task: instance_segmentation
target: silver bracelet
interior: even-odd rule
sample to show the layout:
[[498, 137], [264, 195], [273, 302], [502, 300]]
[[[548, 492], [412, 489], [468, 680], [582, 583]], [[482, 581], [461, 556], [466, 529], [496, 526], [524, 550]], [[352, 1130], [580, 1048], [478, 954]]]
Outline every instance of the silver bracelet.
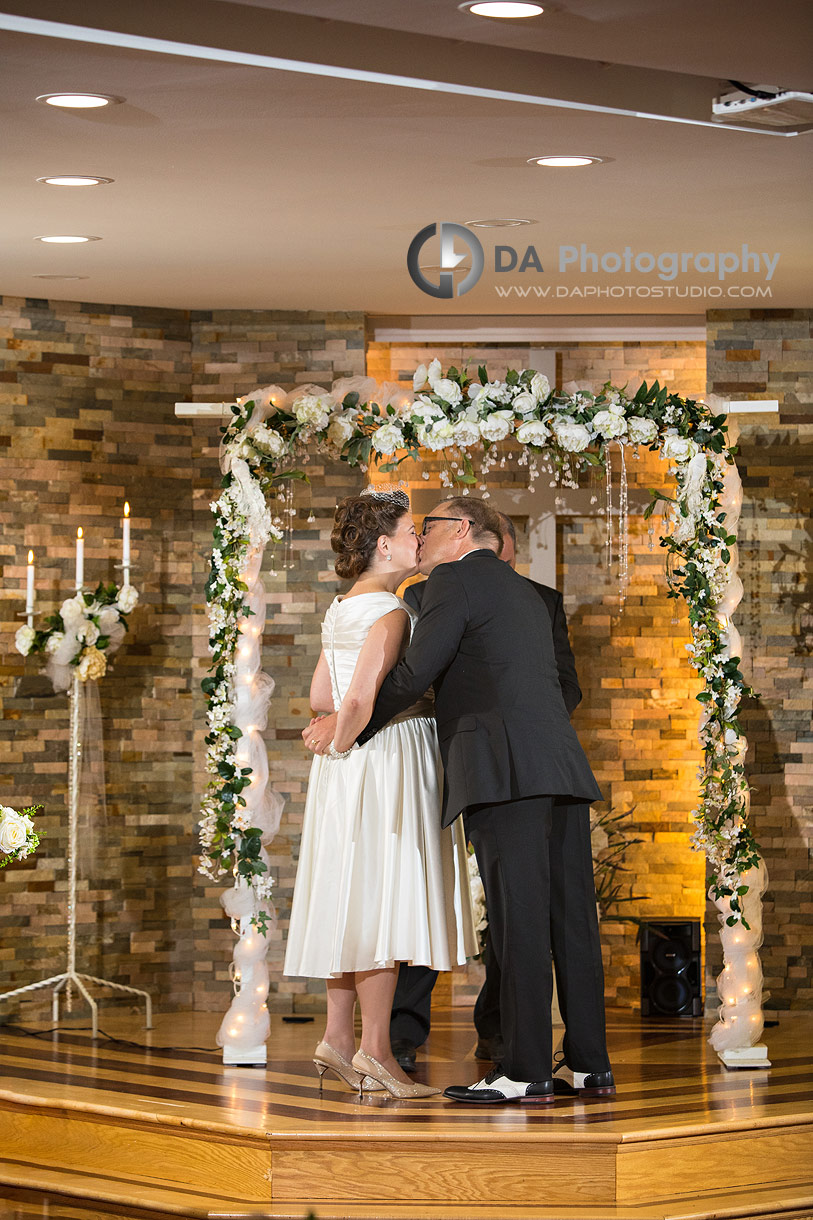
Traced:
[[327, 747], [326, 753], [331, 759], [340, 760], [347, 758], [353, 750], [353, 746], [342, 752], [337, 751], [333, 742]]

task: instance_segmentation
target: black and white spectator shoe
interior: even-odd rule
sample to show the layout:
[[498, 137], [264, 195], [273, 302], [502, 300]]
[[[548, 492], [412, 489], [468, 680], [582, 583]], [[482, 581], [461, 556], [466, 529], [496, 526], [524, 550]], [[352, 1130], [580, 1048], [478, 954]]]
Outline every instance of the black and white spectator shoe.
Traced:
[[553, 1081], [529, 1082], [514, 1081], [504, 1075], [500, 1067], [496, 1067], [480, 1081], [471, 1086], [451, 1086], [444, 1090], [444, 1096], [454, 1101], [475, 1104], [503, 1104], [515, 1102], [539, 1104], [553, 1102], [555, 1098]]
[[576, 1072], [569, 1068], [564, 1059], [560, 1058], [555, 1064], [553, 1071], [553, 1084], [555, 1094], [585, 1097], [611, 1095], [617, 1093], [612, 1071], [590, 1073]]

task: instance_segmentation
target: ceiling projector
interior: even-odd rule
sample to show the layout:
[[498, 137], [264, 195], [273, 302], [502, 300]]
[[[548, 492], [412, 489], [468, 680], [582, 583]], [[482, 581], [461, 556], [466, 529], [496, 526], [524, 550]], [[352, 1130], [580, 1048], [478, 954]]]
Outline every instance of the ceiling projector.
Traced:
[[763, 127], [779, 131], [802, 133], [813, 129], [813, 93], [779, 90], [774, 86], [737, 87], [715, 99], [712, 106], [712, 120], [721, 124]]

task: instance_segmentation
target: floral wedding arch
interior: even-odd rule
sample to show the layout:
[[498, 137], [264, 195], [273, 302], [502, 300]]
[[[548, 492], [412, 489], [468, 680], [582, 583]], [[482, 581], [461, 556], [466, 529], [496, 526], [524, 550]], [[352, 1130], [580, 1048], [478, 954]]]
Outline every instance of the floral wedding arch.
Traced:
[[240, 939], [235, 951], [236, 996], [219, 1032], [220, 1044], [249, 1048], [267, 1037], [265, 933], [273, 918], [267, 847], [278, 829], [283, 800], [268, 786], [267, 759], [262, 737], [274, 684], [260, 664], [260, 640], [265, 619], [265, 595], [259, 574], [265, 545], [282, 541], [293, 481], [307, 477], [299, 467], [314, 452], [366, 469], [371, 462], [388, 472], [427, 449], [442, 457], [441, 483], [466, 493], [504, 459], [509, 439], [531, 487], [542, 469], [565, 486], [577, 487], [579, 475], [593, 466], [605, 472], [610, 495], [612, 454], [621, 455], [623, 511], [626, 500], [624, 453], [643, 445], [668, 460], [675, 483], [673, 496], [653, 491], [645, 516], [665, 501], [668, 596], [687, 601], [692, 635], [688, 662], [702, 677], [699, 737], [703, 752], [693, 846], [705, 852], [709, 866], [709, 893], [719, 909], [725, 964], [719, 979], [720, 1019], [711, 1036], [716, 1050], [752, 1045], [761, 1034], [760, 898], [765, 886], [764, 866], [748, 823], [749, 790], [744, 767], [746, 745], [737, 716], [742, 698], [751, 692], [740, 671], [741, 639], [730, 618], [744, 592], [737, 571], [736, 531], [742, 491], [723, 415], [706, 405], [644, 383], [631, 398], [608, 382], [600, 392], [553, 393], [545, 375], [530, 370], [508, 372], [504, 381], [491, 380], [482, 366], [476, 380], [435, 360], [415, 372], [412, 394], [393, 382], [379, 386], [370, 378], [343, 379], [331, 387], [305, 386], [289, 392], [273, 385], [231, 405], [232, 420], [221, 431], [222, 492], [211, 505], [215, 520], [211, 568], [207, 586], [212, 664], [202, 685], [207, 701], [207, 791], [202, 802], [200, 871], [214, 881], [233, 873], [235, 886], [221, 900]]

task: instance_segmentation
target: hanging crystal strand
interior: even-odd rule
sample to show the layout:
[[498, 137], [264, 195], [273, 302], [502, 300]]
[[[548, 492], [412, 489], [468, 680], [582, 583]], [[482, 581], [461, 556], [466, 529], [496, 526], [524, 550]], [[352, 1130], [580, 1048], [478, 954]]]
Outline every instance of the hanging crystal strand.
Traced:
[[611, 442], [607, 441], [605, 448], [605, 503], [606, 525], [605, 539], [606, 555], [606, 565], [609, 573], [612, 569], [613, 557], [612, 497], [612, 474], [611, 451]]
[[284, 567], [290, 570], [294, 568], [293, 557], [293, 519], [295, 514], [293, 480], [289, 480], [286, 486], [285, 507], [285, 560]]
[[629, 585], [629, 553], [628, 486], [624, 443], [619, 441], [621, 465], [619, 508], [619, 607], [622, 614], [624, 609]]

